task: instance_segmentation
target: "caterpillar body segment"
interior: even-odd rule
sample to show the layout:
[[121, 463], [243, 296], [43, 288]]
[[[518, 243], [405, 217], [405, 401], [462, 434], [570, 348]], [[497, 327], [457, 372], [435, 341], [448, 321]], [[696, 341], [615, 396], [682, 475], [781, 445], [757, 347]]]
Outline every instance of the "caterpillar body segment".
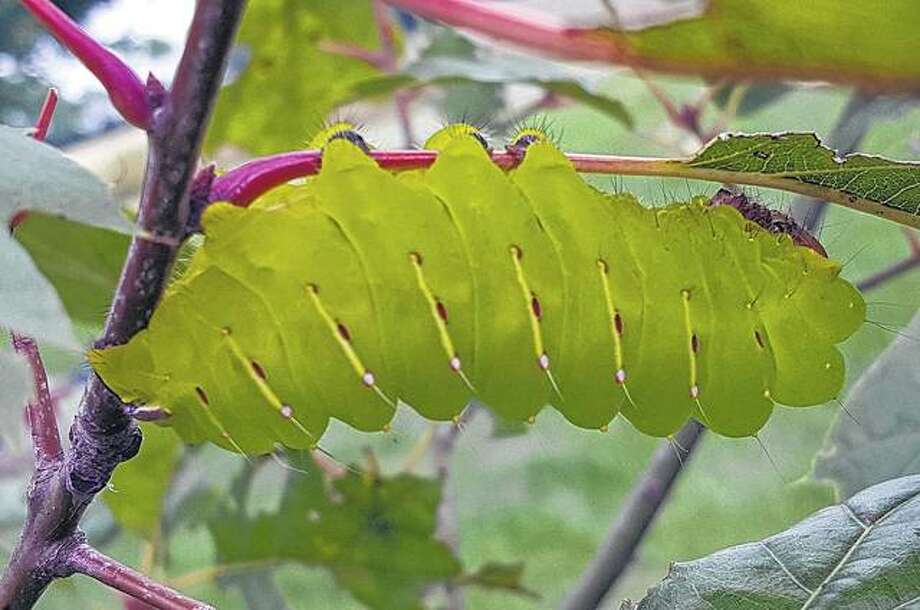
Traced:
[[204, 213], [205, 243], [184, 275], [169, 288], [149, 327], [126, 345], [92, 352], [89, 359], [108, 385], [126, 400], [159, 404], [172, 414], [168, 422], [189, 442], [208, 440], [247, 454], [269, 451], [279, 442], [292, 447], [314, 447], [332, 416], [362, 430], [385, 430], [400, 400], [430, 419], [451, 420], [474, 397], [509, 419], [528, 420], [549, 403], [581, 427], [602, 429], [620, 412], [644, 433], [665, 437], [693, 416], [724, 436], [752, 436], [765, 424], [775, 404], [818, 405], [834, 398], [843, 384], [843, 360], [835, 345], [850, 335], [865, 319], [862, 297], [838, 276], [840, 265], [744, 219], [735, 208], [696, 201], [655, 209], [644, 208], [632, 196], [603, 194], [583, 182], [562, 153], [535, 133], [510, 145], [524, 160], [507, 173], [492, 163], [487, 148], [472, 130], [450, 127], [429, 140], [439, 157], [432, 167], [396, 175], [379, 168], [359, 144], [339, 130], [325, 142], [321, 172], [304, 184], [277, 187], [245, 209], [218, 202]]

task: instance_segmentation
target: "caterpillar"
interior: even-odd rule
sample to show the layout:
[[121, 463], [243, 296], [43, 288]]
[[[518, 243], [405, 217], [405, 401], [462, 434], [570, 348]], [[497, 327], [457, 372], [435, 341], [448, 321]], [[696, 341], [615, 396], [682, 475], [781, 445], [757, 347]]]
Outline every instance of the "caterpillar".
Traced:
[[705, 197], [658, 208], [644, 207], [630, 194], [607, 194], [589, 186], [541, 131], [524, 129], [508, 146], [522, 161], [507, 173], [492, 162], [485, 141], [472, 126], [452, 125], [432, 136], [426, 146], [439, 152], [430, 168], [394, 174], [379, 167], [366, 153], [364, 141], [348, 129], [334, 129], [321, 136], [322, 168], [314, 178], [274, 188], [245, 208], [218, 201], [206, 209], [202, 222], [205, 239], [184, 275], [168, 288], [150, 323], [127, 344], [90, 352], [89, 359], [106, 384], [126, 401], [158, 405], [170, 413], [167, 422], [188, 442], [210, 441], [241, 453], [264, 453], [279, 443], [296, 448], [315, 446], [332, 416], [364, 431], [386, 430], [399, 401], [432, 420], [451, 420], [475, 397], [507, 419], [530, 421], [545, 405], [552, 405], [577, 427], [603, 429], [620, 412], [642, 433], [667, 437], [693, 416], [719, 434], [734, 437], [753, 436], [767, 421], [775, 405], [802, 406], [822, 404], [836, 397], [844, 382], [844, 360], [836, 346], [864, 322], [865, 304], [857, 290], [838, 276], [842, 267], [783, 231], [775, 233], [744, 217], [735, 205], [711, 205]]

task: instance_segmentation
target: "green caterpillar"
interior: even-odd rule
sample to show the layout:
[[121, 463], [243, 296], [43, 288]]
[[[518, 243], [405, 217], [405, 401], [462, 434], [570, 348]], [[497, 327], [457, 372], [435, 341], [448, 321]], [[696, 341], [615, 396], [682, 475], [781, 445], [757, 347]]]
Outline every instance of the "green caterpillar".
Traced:
[[582, 181], [564, 155], [536, 130], [524, 131], [512, 145], [525, 158], [509, 173], [497, 168], [474, 129], [451, 125], [428, 140], [439, 157], [429, 169], [394, 174], [379, 168], [349, 132], [326, 133], [321, 173], [303, 183], [278, 186], [245, 208], [223, 203], [212, 204], [202, 217], [205, 240], [186, 273], [168, 289], [148, 327], [125, 345], [92, 352], [89, 358], [102, 379], [126, 401], [160, 405], [171, 415], [167, 422], [188, 442], [207, 440], [244, 453], [268, 452], [279, 442], [291, 447], [314, 447], [332, 416], [367, 432], [386, 429], [400, 400], [434, 421], [455, 418], [470, 399], [477, 398], [508, 419], [528, 420], [549, 403], [577, 426], [602, 429], [621, 411], [640, 432], [667, 437], [693, 416], [718, 433], [736, 437], [753, 435], [767, 422], [775, 403], [793, 406], [818, 405], [836, 397], [844, 381], [844, 361], [835, 346], [862, 325], [866, 308], [859, 292], [839, 277], [840, 265], [746, 220], [731, 206], [708, 206], [703, 198], [654, 210], [641, 206], [632, 196], [603, 194]]

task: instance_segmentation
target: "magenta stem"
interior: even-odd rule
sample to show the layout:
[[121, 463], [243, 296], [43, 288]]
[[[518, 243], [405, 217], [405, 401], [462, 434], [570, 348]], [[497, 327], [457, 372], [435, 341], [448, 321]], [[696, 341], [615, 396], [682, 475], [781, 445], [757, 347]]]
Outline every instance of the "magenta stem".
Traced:
[[53, 88], [49, 88], [41, 108], [39, 114], [32, 137], [36, 140], [43, 141], [46, 139], [59, 99], [59, 95], [57, 89]]
[[104, 584], [160, 610], [199, 610], [212, 609], [212, 606], [187, 597], [176, 591], [152, 580], [142, 574], [89, 546], [84, 544], [76, 547], [71, 551], [69, 562], [73, 571], [89, 576]]
[[34, 395], [28, 402], [26, 411], [28, 418], [34, 453], [36, 469], [40, 470], [50, 464], [60, 462], [62, 455], [62, 449], [55, 412], [54, 403], [50, 394], [46, 372], [35, 341], [30, 337], [12, 331], [11, 340], [14, 350], [26, 359], [31, 369], [34, 387]]
[[569, 59], [582, 60], [597, 60], [626, 64], [627, 54], [610, 40], [600, 36], [594, 36], [592, 31], [572, 28], [545, 20], [515, 14], [506, 8], [497, 9], [483, 3], [466, 0], [385, 0], [388, 4], [407, 10], [421, 17], [441, 21], [455, 27], [468, 28], [495, 38], [529, 48], [535, 48], [548, 53]]
[[[245, 207], [257, 197], [270, 189], [293, 179], [317, 174], [321, 167], [322, 150], [309, 150], [279, 154], [250, 161], [216, 178], [212, 184], [211, 201], [226, 201]], [[667, 162], [659, 159], [586, 154], [567, 154], [577, 171], [587, 173], [612, 173], [628, 175], [642, 175], [649, 172], [658, 173], [652, 168]], [[428, 150], [391, 150], [387, 151], [370, 151], [370, 156], [383, 168], [397, 172], [430, 167], [437, 158], [437, 152]], [[491, 152], [492, 159], [501, 169], [508, 170], [518, 165], [522, 159], [519, 153], [505, 150]]]
[[146, 97], [144, 84], [135, 72], [120, 58], [93, 38], [67, 15], [49, 0], [21, 0], [23, 5], [56, 39], [76, 56], [97, 78], [107, 91], [113, 104], [123, 118], [131, 124], [145, 130], [149, 128], [150, 120], [150, 112]]

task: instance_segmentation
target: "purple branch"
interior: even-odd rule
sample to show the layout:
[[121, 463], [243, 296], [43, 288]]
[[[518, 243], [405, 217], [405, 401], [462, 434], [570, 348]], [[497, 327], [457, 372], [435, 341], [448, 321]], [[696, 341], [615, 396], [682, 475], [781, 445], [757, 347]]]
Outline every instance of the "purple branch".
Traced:
[[[156, 80], [149, 80], [142, 104], [149, 114], [142, 123], [149, 133], [149, 152], [136, 230], [98, 347], [125, 343], [147, 324], [169, 278], [176, 253], [187, 232], [190, 188], [204, 133], [225, 70], [226, 60], [246, 3], [240, 0], [198, 0], [188, 39], [173, 82], [172, 91], [167, 94]], [[87, 558], [83, 534], [76, 528], [87, 506], [109, 480], [116, 466], [137, 454], [141, 440], [140, 432], [119, 399], [94, 374], [90, 379], [70, 431], [71, 446], [61, 463], [35, 474], [29, 491], [27, 515], [20, 539], [0, 583], [0, 608], [7, 610], [31, 609], [51, 580], [74, 573], [73, 557]], [[128, 103], [128, 110], [139, 108], [133, 74], [116, 58], [88, 37], [47, 1], [22, 0], [106, 85], [116, 104]], [[148, 583], [132, 579], [130, 570], [119, 576], [142, 597]], [[165, 588], [155, 586], [150, 595], [164, 594]], [[127, 103], [122, 96], [130, 93]]]
[[163, 610], [205, 610], [213, 607], [185, 596], [178, 592], [151, 580], [144, 575], [118, 562], [86, 544], [73, 548], [69, 559], [72, 571], [89, 576], [150, 606]]
[[[658, 512], [666, 500], [675, 481], [685, 465], [675, 454], [675, 448], [668, 443], [662, 443], [653, 456], [648, 468], [625, 501], [616, 519], [606, 535], [597, 553], [583, 573], [579, 581], [561, 606], [562, 610], [592, 610], [599, 607], [615, 583], [630, 564], [633, 556]], [[704, 426], [692, 420], [676, 434], [676, 443], [686, 451], [685, 461], [691, 457], [693, 448], [703, 434]]]
[[147, 130], [149, 125], [150, 114], [145, 86], [136, 73], [121, 59], [94, 39], [68, 16], [49, 0], [20, 0], [24, 6], [56, 39], [76, 56], [97, 78], [107, 91], [114, 106], [125, 120], [135, 126]]
[[13, 332], [10, 338], [15, 351], [25, 357], [28, 362], [32, 372], [34, 388], [34, 396], [27, 404], [27, 412], [34, 453], [36, 470], [42, 470], [60, 463], [62, 456], [62, 448], [57, 423], [54, 403], [50, 394], [46, 372], [36, 344], [32, 338]]

